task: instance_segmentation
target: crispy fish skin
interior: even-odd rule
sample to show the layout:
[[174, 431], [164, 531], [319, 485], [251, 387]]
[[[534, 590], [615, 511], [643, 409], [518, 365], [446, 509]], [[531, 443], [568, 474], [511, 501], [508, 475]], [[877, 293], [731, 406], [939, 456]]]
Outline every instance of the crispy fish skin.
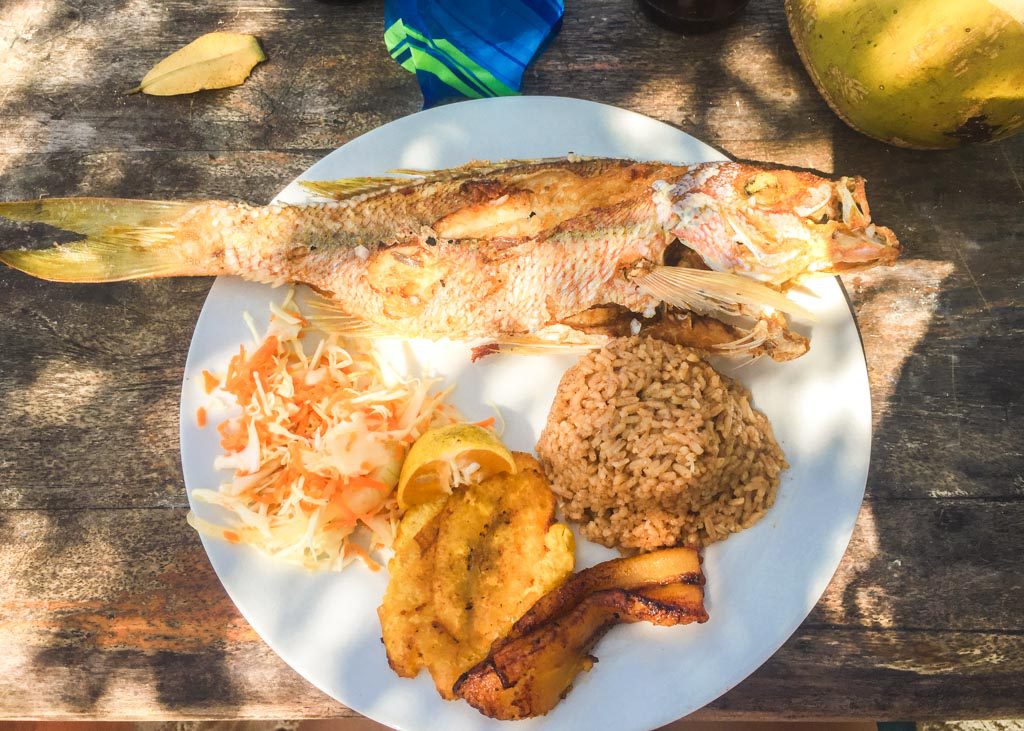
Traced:
[[617, 304], [640, 313], [668, 299], [708, 304], [706, 288], [720, 286], [713, 282], [682, 284], [678, 277], [655, 276], [669, 244], [677, 237], [710, 268], [783, 287], [805, 275], [892, 262], [900, 251], [893, 232], [871, 223], [862, 179], [830, 181], [809, 173], [767, 169], [742, 163], [707, 163], [690, 166], [603, 159], [557, 160], [472, 165], [410, 179], [364, 179], [323, 184], [320, 189], [340, 199], [315, 205], [258, 207], [221, 202], [162, 202], [103, 199], [61, 199], [0, 203], [0, 217], [48, 223], [87, 235], [86, 240], [42, 251], [2, 251], [0, 260], [36, 276], [63, 281], [108, 281], [155, 276], [234, 274], [270, 284], [301, 281], [328, 295], [355, 321], [392, 335], [473, 339], [533, 333], [600, 304]]
[[[539, 602], [516, 625], [510, 633], [493, 645], [487, 657], [460, 677], [454, 687], [455, 693], [487, 716], [503, 720], [515, 720], [546, 714], [565, 696], [578, 674], [591, 668], [596, 660], [589, 653], [604, 634], [616, 624], [645, 621], [664, 626], [706, 621], [708, 617], [703, 605], [703, 577], [696, 552], [691, 549], [669, 549], [641, 556], [607, 562], [581, 572]], [[688, 570], [696, 563], [696, 573]], [[647, 585], [634, 585], [647, 580]]]
[[535, 458], [515, 452], [517, 474], [499, 474], [477, 485], [458, 489], [453, 495], [410, 510], [402, 519], [394, 546], [395, 554], [388, 567], [391, 577], [378, 613], [389, 664], [401, 677], [415, 677], [424, 667], [431, 673], [440, 696], [451, 699], [453, 684], [464, 671], [485, 657], [493, 641], [508, 632], [518, 618], [538, 599], [570, 575], [574, 564], [574, 543], [570, 529], [554, 521], [555, 499]]

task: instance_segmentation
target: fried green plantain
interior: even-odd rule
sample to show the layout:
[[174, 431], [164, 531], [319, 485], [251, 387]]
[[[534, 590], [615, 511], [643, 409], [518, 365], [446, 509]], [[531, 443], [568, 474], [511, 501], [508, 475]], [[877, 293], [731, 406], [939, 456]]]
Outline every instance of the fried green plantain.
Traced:
[[574, 540], [569, 528], [554, 522], [555, 500], [537, 462], [527, 454], [515, 454], [518, 473], [496, 475], [481, 483], [458, 489], [448, 498], [412, 510], [402, 519], [395, 545], [395, 558], [388, 564], [391, 578], [379, 613], [383, 638], [391, 667], [402, 677], [413, 677], [426, 666], [443, 698], [453, 698], [452, 687], [462, 673], [485, 657], [493, 642], [507, 633], [516, 621], [539, 598], [562, 583], [574, 567]]
[[[436, 520], [446, 501], [441, 499], [417, 507], [407, 512], [400, 524], [393, 546], [395, 554], [387, 566], [392, 579], [388, 584], [383, 602], [378, 611], [389, 664], [400, 677], [414, 677], [424, 662], [424, 656], [454, 651], [454, 644], [449, 636], [433, 627], [431, 613], [423, 611], [428, 602], [429, 582], [433, 568], [433, 544], [436, 539], [438, 524]], [[396, 575], [402, 577], [401, 581], [394, 581]]]
[[484, 652], [494, 639], [494, 627], [501, 627], [501, 637], [534, 602], [564, 580], [573, 569], [573, 539], [568, 528], [554, 523], [555, 499], [536, 461], [530, 457], [517, 455], [518, 474], [502, 474], [452, 496], [445, 508], [435, 550], [433, 597], [438, 618], [452, 635], [468, 638], [474, 644], [485, 641]]

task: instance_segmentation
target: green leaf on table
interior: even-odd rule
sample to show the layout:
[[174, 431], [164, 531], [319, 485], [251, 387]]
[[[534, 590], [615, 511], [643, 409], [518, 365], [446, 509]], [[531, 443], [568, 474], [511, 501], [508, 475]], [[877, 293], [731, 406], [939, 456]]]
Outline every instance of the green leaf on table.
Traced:
[[185, 94], [207, 89], [215, 89], [239, 85], [247, 78], [255, 65], [267, 59], [257, 39], [252, 35], [224, 32], [214, 32], [202, 36], [161, 61], [146, 74], [139, 86], [129, 92], [163, 96]]

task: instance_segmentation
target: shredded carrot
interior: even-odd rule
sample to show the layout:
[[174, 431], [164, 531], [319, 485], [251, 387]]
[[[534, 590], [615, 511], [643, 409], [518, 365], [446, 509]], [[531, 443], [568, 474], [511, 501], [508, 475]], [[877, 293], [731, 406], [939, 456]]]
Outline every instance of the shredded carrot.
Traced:
[[221, 381], [208, 370], [203, 370], [202, 375], [204, 383], [205, 393], [210, 394], [219, 387]]
[[381, 567], [379, 563], [373, 559], [365, 549], [357, 544], [351, 543], [345, 547], [345, 555], [356, 555], [363, 560], [371, 571], [377, 572]]
[[347, 484], [353, 487], [368, 487], [386, 493], [390, 491], [391, 487], [382, 481], [363, 476], [353, 476], [348, 478]]
[[243, 450], [247, 443], [247, 434], [235, 420], [225, 420], [218, 425], [217, 429], [221, 436], [221, 447], [227, 452], [235, 452]]
[[490, 428], [496, 423], [496, 419], [492, 416], [477, 422], [474, 422], [474, 425], [485, 428]]
[[256, 377], [260, 377], [260, 383], [264, 382], [271, 374], [275, 366], [274, 358], [279, 348], [279, 342], [277, 336], [269, 336], [259, 348], [246, 360], [244, 346], [241, 345], [239, 354], [233, 358], [229, 366], [228, 377], [223, 385], [225, 389], [236, 396], [240, 403], [247, 403], [256, 389]]
[[199, 407], [196, 412], [196, 421], [199, 428], [204, 428], [207, 423], [207, 410], [203, 407]]
[[[462, 420], [454, 408], [443, 401], [446, 392], [434, 390], [432, 381], [397, 378], [381, 370], [379, 357], [370, 351], [349, 347], [330, 334], [318, 345], [306, 335], [306, 321], [292, 304], [275, 308], [266, 339], [250, 354], [243, 345], [229, 361], [222, 381], [204, 371], [204, 382], [209, 392], [218, 387], [235, 400], [240, 412], [217, 426], [223, 452], [215, 466], [232, 470], [234, 476], [217, 490], [195, 490], [193, 497], [225, 508], [237, 518], [236, 527], [217, 526], [190, 513], [189, 521], [197, 530], [229, 541], [246, 544], [279, 559], [311, 568], [338, 570], [357, 559], [375, 570], [380, 567], [369, 552], [390, 544], [398, 513], [394, 491], [408, 446], [427, 429]], [[205, 409], [196, 418], [205, 424]]]
[[337, 492], [331, 502], [340, 514], [338, 519], [342, 525], [349, 526], [355, 526], [358, 522], [358, 516], [347, 507], [342, 499], [342, 493]]

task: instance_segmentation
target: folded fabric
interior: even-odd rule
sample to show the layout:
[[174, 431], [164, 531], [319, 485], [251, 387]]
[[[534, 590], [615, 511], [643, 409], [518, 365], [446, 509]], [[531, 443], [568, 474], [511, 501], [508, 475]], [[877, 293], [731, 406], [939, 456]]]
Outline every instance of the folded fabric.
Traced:
[[385, 7], [385, 42], [390, 54], [404, 68], [416, 74], [423, 94], [425, 109], [452, 97], [477, 98], [517, 94], [520, 88], [525, 69], [560, 29], [564, 6], [562, 0], [387, 0]]

